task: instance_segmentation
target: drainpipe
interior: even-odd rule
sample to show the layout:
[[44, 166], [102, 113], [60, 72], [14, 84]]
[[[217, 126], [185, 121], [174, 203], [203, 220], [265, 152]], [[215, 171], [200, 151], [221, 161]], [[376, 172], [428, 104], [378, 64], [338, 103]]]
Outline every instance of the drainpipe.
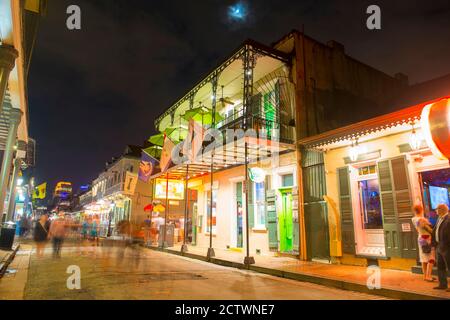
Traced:
[[[296, 116], [296, 141], [308, 135], [309, 133], [308, 118], [306, 95], [306, 65], [304, 31], [300, 34], [295, 34], [295, 51], [296, 57], [297, 75], [301, 75], [303, 76], [303, 83], [302, 85], [303, 89], [300, 93], [296, 88], [296, 103], [297, 107], [295, 112]], [[299, 219], [299, 242], [300, 260], [307, 261], [306, 229], [305, 227], [304, 204], [304, 195], [302, 157], [302, 153], [301, 146], [296, 142], [297, 174], [298, 195], [299, 205], [298, 209]], [[296, 83], [297, 89], [301, 86], [299, 77], [297, 76]], [[303, 129], [302, 120], [304, 120], [306, 131]]]

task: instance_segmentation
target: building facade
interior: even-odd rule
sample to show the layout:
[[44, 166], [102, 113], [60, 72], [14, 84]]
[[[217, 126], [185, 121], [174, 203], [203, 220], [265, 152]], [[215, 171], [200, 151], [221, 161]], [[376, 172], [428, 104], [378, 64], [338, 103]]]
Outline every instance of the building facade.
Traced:
[[22, 167], [26, 162], [27, 147], [29, 138], [28, 133], [29, 120], [26, 83], [39, 20], [46, 10], [46, 1], [40, 0], [28, 0], [24, 1], [10, 0], [0, 0], [0, 36], [0, 111], [0, 148], [3, 152], [0, 174], [0, 212], [3, 221], [11, 221], [14, 214], [14, 207], [13, 203], [16, 195], [17, 180]]
[[80, 196], [80, 202], [83, 206], [85, 214], [89, 216], [96, 216], [100, 219], [101, 225], [101, 236], [111, 236], [116, 234], [116, 226], [121, 221], [129, 221], [138, 225], [143, 222], [146, 216], [144, 211], [144, 207], [152, 202], [151, 197], [151, 185], [138, 180], [138, 173], [141, 155], [141, 148], [134, 146], [128, 146], [120, 158], [116, 158], [109, 162], [103, 172], [92, 182], [92, 189]]
[[[314, 193], [324, 193], [325, 186], [318, 183], [313, 193], [305, 195], [304, 184], [308, 179], [315, 180], [321, 174], [322, 158], [305, 156], [295, 142], [299, 139], [310, 136], [387, 111], [392, 104], [388, 103], [407, 85], [403, 77], [391, 77], [346, 55], [344, 47], [334, 41], [325, 45], [295, 30], [271, 47], [249, 40], [158, 118], [155, 124], [160, 134], [149, 139], [157, 145], [158, 137], [164, 136], [161, 173], [155, 175], [155, 199], [165, 206], [165, 211], [158, 214], [174, 231], [174, 239], [160, 245], [183, 245], [183, 251], [191, 245], [202, 248], [210, 254], [215, 249], [241, 251], [245, 254], [245, 263], [252, 263], [254, 255], [289, 255], [303, 259], [330, 259], [328, 242], [319, 237], [322, 230], [315, 230], [320, 220], [327, 219], [327, 210], [324, 200]], [[201, 146], [192, 146], [199, 131], [204, 140]], [[168, 162], [163, 150], [172, 152], [172, 159]], [[194, 153], [178, 162], [181, 149], [183, 155]], [[172, 144], [180, 146], [174, 154]], [[357, 112], [364, 105], [365, 113]], [[194, 123], [199, 124], [202, 129], [196, 129]], [[185, 144], [191, 146], [186, 153]]]
[[[327, 208], [328, 219], [315, 227], [330, 235], [328, 243], [331, 260], [338, 263], [366, 265], [371, 261], [377, 261], [378, 265], [385, 267], [408, 270], [415, 265], [418, 258], [417, 235], [411, 220], [413, 216], [412, 207], [417, 204], [423, 204], [426, 215], [432, 223], [436, 221], [435, 208], [442, 203], [450, 205], [450, 165], [449, 158], [450, 133], [449, 129], [450, 101], [447, 96], [436, 99], [335, 130], [319, 135], [306, 138], [300, 141], [305, 154], [314, 155], [322, 159], [322, 170], [321, 181], [325, 187], [321, 196]], [[313, 182], [305, 182], [305, 189], [313, 189]]]

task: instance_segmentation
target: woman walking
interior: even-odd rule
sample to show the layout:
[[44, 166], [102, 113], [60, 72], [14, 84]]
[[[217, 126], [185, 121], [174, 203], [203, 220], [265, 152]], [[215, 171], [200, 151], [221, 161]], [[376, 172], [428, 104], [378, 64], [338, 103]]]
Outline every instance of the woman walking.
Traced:
[[36, 243], [36, 254], [38, 258], [44, 257], [43, 256], [45, 248], [45, 247], [47, 243], [50, 224], [48, 220], [48, 216], [44, 214], [45, 215], [41, 215], [40, 219], [36, 223], [34, 233], [34, 239]]
[[432, 242], [432, 234], [433, 230], [431, 225], [429, 221], [425, 218], [424, 214], [424, 210], [422, 205], [416, 205], [413, 209], [415, 216], [411, 219], [418, 233], [418, 245], [419, 249], [420, 261], [422, 265], [423, 276], [425, 281], [431, 282], [436, 280], [432, 276], [432, 271], [435, 261], [435, 251], [431, 244]]

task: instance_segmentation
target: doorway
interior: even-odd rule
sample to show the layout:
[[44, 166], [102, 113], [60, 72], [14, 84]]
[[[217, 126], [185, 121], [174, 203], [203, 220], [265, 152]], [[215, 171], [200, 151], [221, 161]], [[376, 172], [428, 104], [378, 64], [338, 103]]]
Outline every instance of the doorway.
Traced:
[[282, 253], [289, 253], [293, 252], [294, 233], [293, 218], [293, 208], [292, 203], [293, 197], [292, 188], [283, 188], [279, 190], [281, 194], [281, 210], [278, 215], [279, 235], [279, 251]]
[[235, 217], [234, 221], [235, 227], [235, 233], [236, 239], [235, 248], [243, 248], [243, 182], [239, 182], [235, 184], [235, 205], [234, 207], [236, 211], [235, 212]]
[[188, 232], [187, 239], [187, 243], [190, 243], [192, 245], [196, 245], [197, 241], [198, 223], [198, 190], [188, 189], [188, 213], [187, 228]]
[[358, 190], [359, 216], [354, 219], [359, 222], [358, 225], [359, 238], [358, 245], [358, 254], [372, 256], [385, 256], [386, 252], [385, 246], [384, 231], [383, 216], [380, 191], [379, 179], [376, 170], [376, 165], [358, 168]]

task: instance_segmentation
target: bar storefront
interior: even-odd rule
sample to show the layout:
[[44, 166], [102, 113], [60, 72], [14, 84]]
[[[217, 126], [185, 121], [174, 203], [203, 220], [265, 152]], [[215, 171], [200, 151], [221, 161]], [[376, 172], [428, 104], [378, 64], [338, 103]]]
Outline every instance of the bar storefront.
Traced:
[[416, 264], [418, 254], [416, 231], [411, 221], [413, 204], [420, 203], [424, 205], [426, 215], [432, 223], [436, 221], [435, 209], [441, 203], [450, 204], [450, 167], [449, 160], [450, 114], [448, 97], [418, 105], [302, 140], [299, 144], [308, 152], [318, 152], [323, 155], [326, 192], [323, 199], [327, 202], [330, 254], [332, 262], [359, 265], [376, 262], [382, 267], [409, 270]]

